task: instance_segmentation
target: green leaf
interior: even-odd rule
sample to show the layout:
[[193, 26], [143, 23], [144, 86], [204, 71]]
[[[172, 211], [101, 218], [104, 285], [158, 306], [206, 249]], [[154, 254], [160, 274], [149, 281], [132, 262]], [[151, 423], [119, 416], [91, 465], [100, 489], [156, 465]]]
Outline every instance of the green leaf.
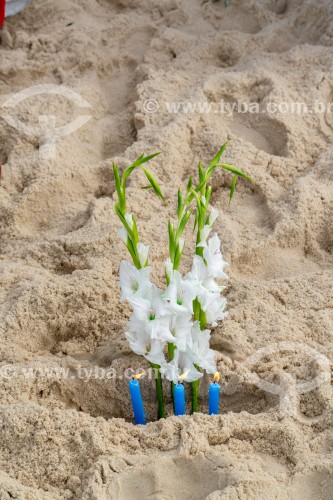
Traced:
[[160, 154], [161, 154], [161, 152], [157, 152], [157, 153], [152, 154], [145, 157], [142, 155], [131, 165], [136, 166], [137, 166], [141, 165], [146, 162], [150, 160]]
[[199, 162], [198, 166], [199, 176], [199, 182], [202, 183], [205, 181], [205, 172], [203, 167], [200, 161]]
[[129, 252], [132, 258], [134, 264], [139, 270], [141, 267], [140, 261], [137, 255], [136, 256], [135, 246], [130, 238], [127, 239], [127, 243], [126, 245]]
[[212, 192], [212, 186], [208, 186], [208, 189], [207, 187], [205, 197], [206, 199], [206, 203], [205, 208], [207, 211], [209, 204]]
[[131, 165], [124, 170], [122, 177], [122, 183], [126, 182], [125, 181], [136, 167], [137, 167], [148, 161], [156, 156], [160, 154], [160, 152], [158, 152], [151, 155], [144, 157], [143, 154], [136, 159]]
[[148, 169], [144, 167], [141, 167], [145, 174], [152, 187], [152, 188], [158, 197], [166, 204], [166, 201], [156, 180]]
[[133, 215], [132, 217], [133, 223], [133, 243], [135, 248], [139, 241], [139, 238], [137, 224], [135, 219]]
[[202, 182], [193, 190], [188, 198], [189, 201], [187, 202], [190, 203], [193, 199], [194, 195], [193, 192], [200, 193], [202, 189], [205, 185], [206, 184], [208, 179], [207, 176], [206, 176]]
[[196, 198], [197, 204], [199, 206], [201, 206], [201, 198], [198, 193], [196, 189], [191, 191], [191, 195]]
[[227, 146], [227, 142], [225, 142], [214, 158], [212, 160], [209, 165], [207, 170], [207, 174], [210, 177], [211, 174], [215, 168], [218, 164], [220, 159], [224, 152]]
[[134, 166], [132, 165], [128, 167], [124, 170], [122, 177], [122, 183], [125, 183], [126, 180], [132, 172], [137, 166], [136, 165]]
[[234, 175], [232, 181], [231, 185], [229, 201], [229, 206], [231, 202], [233, 197], [237, 182], [237, 175]]
[[179, 187], [178, 192], [178, 206], [177, 211], [178, 219], [180, 218], [183, 210], [182, 197], [181, 191]]
[[121, 221], [127, 232], [129, 236], [129, 237], [133, 239], [133, 231], [128, 224], [118, 204], [117, 205], [116, 203], [115, 208], [116, 213]]
[[250, 182], [254, 182], [254, 180], [249, 176], [236, 167], [226, 164], [220, 164], [216, 165], [219, 166], [233, 173], [238, 176], [242, 177], [250, 181]]
[[176, 237], [177, 242], [178, 240], [182, 234], [191, 215], [192, 211], [191, 209], [190, 211], [186, 211], [180, 222], [177, 232]]
[[148, 190], [153, 189], [151, 185], [150, 184], [146, 186], [142, 186], [141, 189]]
[[[117, 191], [117, 192], [121, 185], [120, 179], [118, 166], [113, 162], [112, 161], [112, 165], [115, 179], [115, 183]], [[118, 195], [119, 197], [119, 192]]]
[[176, 250], [175, 255], [173, 268], [176, 270], [178, 269], [182, 254], [182, 252], [180, 252], [179, 246], [178, 244]]
[[124, 213], [126, 210], [126, 206], [125, 189], [122, 185], [121, 180], [120, 182], [119, 170], [116, 164], [113, 162], [112, 166], [113, 166], [114, 177], [115, 179], [115, 184], [119, 202], [121, 209]]
[[175, 254], [175, 234], [174, 227], [171, 221], [169, 219], [168, 224], [169, 242], [169, 248], [170, 258], [172, 262], [174, 262]]
[[193, 232], [194, 232], [198, 223], [199, 216], [198, 211], [196, 211], [195, 216], [194, 224], [193, 228]]
[[187, 186], [187, 191], [185, 192], [189, 193], [191, 191], [193, 183], [192, 176], [190, 176]]
[[204, 206], [199, 195], [196, 191], [197, 190], [192, 190], [192, 193], [196, 200], [197, 206], [193, 231], [194, 231], [197, 225], [199, 229], [200, 222], [203, 218], [206, 211]]

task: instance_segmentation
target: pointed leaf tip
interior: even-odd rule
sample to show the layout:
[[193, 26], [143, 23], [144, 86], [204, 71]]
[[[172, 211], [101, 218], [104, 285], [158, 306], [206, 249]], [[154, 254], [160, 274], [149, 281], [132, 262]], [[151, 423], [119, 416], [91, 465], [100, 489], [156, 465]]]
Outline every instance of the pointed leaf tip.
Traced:
[[253, 179], [238, 168], [228, 164], [219, 164], [216, 166], [219, 166], [233, 173], [233, 174], [246, 179], [251, 182], [255, 182], [254, 181]]
[[237, 183], [237, 176], [235, 175], [234, 174], [231, 185], [229, 201], [229, 205], [230, 205], [234, 194]]

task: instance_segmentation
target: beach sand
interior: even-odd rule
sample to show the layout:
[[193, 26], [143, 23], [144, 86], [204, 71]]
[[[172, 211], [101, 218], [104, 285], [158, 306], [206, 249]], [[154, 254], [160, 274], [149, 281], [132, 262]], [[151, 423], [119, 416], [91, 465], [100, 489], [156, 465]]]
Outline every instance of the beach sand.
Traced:
[[[329, 0], [232, 0], [227, 8], [222, 2], [194, 0], [61, 0], [57, 2], [34, 0], [22, 13], [7, 19], [0, 35], [0, 159], [3, 165], [0, 193], [0, 499], [167, 500], [236, 500], [333, 499], [333, 404], [331, 383], [317, 355], [333, 360], [333, 172], [333, 76], [333, 3]], [[122, 168], [142, 153], [163, 152], [149, 164], [169, 202], [165, 207], [153, 194], [141, 189], [145, 182], [139, 171], [129, 179], [129, 207], [138, 217], [141, 240], [149, 244], [154, 283], [164, 287], [163, 264], [167, 256], [167, 219], [175, 216], [176, 188], [186, 186], [189, 175], [195, 175], [199, 159], [206, 165], [227, 139], [226, 162], [239, 166], [255, 179], [255, 184], [240, 180], [231, 206], [227, 202], [232, 176], [222, 169], [214, 174], [213, 205], [221, 211], [216, 228], [222, 241], [224, 258], [229, 262], [227, 294], [229, 317], [213, 331], [212, 340], [222, 378], [221, 416], [207, 416], [207, 378], [201, 384], [200, 412], [195, 415], [156, 421], [154, 382], [146, 377], [141, 383], [149, 424], [134, 427], [124, 369], [148, 368], [143, 359], [131, 353], [124, 337], [130, 307], [120, 301], [118, 278], [120, 261], [128, 255], [116, 232], [120, 225], [114, 213], [115, 189], [112, 173], [112, 159]], [[54, 158], [43, 158], [43, 139], [25, 134], [7, 123], [6, 114], [38, 128], [39, 115], [54, 115], [59, 127], [86, 113], [92, 117], [83, 127], [58, 141]], [[65, 95], [31, 95], [12, 109], [2, 107], [14, 93], [45, 83], [70, 88], [90, 104], [83, 109]], [[316, 100], [326, 107], [324, 112], [228, 113], [231, 105], [255, 103], [265, 110], [268, 103], [306, 103], [312, 112]], [[307, 393], [295, 396], [294, 415], [283, 406], [289, 401], [267, 391], [266, 383], [283, 384], [287, 372], [299, 383], [308, 383]], [[171, 112], [170, 103], [211, 103], [211, 112], [196, 109]], [[181, 271], [189, 270], [194, 244], [190, 227]], [[169, 383], [164, 384], [168, 409], [171, 413]], [[257, 373], [265, 384], [255, 384], [250, 372]], [[252, 365], [244, 361], [263, 348]], [[105, 376], [110, 367], [118, 374], [117, 379]]]

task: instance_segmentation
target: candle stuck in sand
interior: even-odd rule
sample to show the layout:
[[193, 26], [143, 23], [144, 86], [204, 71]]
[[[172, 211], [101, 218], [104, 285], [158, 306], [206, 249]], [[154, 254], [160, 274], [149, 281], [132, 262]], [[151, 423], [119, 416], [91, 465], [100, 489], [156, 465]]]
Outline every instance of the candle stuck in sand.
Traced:
[[185, 379], [189, 372], [189, 370], [188, 369], [185, 373], [180, 376], [178, 382], [174, 387], [174, 411], [176, 416], [180, 416], [185, 414], [185, 391], [183, 383], [184, 379]]
[[142, 373], [133, 376], [132, 380], [130, 380], [128, 384], [129, 386], [132, 403], [133, 408], [134, 418], [135, 424], [146, 424], [146, 418], [142, 398], [140, 388], [140, 384], [138, 379], [144, 374]]
[[218, 414], [219, 412], [219, 396], [221, 387], [219, 383], [218, 383], [220, 379], [220, 375], [217, 371], [213, 377], [213, 381], [210, 383], [209, 390], [209, 407], [208, 411], [209, 415]]

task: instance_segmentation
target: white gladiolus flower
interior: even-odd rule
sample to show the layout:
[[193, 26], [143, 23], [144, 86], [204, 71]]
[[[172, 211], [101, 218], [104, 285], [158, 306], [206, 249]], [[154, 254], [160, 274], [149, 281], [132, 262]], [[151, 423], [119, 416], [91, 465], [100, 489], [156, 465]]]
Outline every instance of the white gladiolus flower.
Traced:
[[187, 371], [189, 372], [184, 380], [188, 382], [192, 382], [201, 378], [202, 374], [195, 368], [193, 364], [193, 360], [190, 355], [186, 352], [182, 352], [177, 349], [174, 352], [174, 359], [170, 362], [165, 365], [161, 366], [161, 373], [166, 376], [167, 379], [174, 382], [175, 384], [179, 382], [179, 377]]
[[213, 207], [210, 213], [209, 218], [209, 225], [211, 228], [218, 217], [219, 213], [218, 214], [218, 210]]
[[149, 290], [151, 286], [151, 282], [149, 280], [149, 276], [151, 272], [151, 268], [149, 267], [138, 269], [129, 262], [127, 261], [122, 261], [120, 267], [120, 285], [122, 293], [122, 299], [124, 300], [129, 299], [135, 295], [138, 296], [144, 296]]
[[217, 327], [218, 321], [223, 320], [228, 316], [228, 312], [224, 311], [227, 304], [227, 300], [219, 294], [216, 294], [216, 298], [210, 302], [208, 306], [205, 311], [207, 323], [212, 324], [213, 327]]
[[175, 314], [170, 316], [169, 321], [169, 327], [170, 331], [174, 338], [173, 343], [180, 351], [186, 351], [187, 349], [192, 347], [192, 338], [191, 334], [193, 323], [191, 314]]
[[197, 246], [198, 247], [205, 247], [206, 245], [206, 241], [208, 237], [211, 230], [211, 228], [209, 225], [205, 225], [200, 231], [200, 241]]
[[207, 245], [203, 251], [203, 255], [207, 268], [209, 276], [216, 278], [228, 279], [228, 277], [224, 272], [224, 268], [228, 265], [223, 259], [222, 254], [220, 249], [221, 245], [220, 239], [218, 237], [216, 233], [214, 236], [210, 238]]
[[175, 313], [193, 313], [193, 301], [197, 295], [197, 288], [196, 283], [192, 283], [188, 281], [183, 280], [179, 272], [175, 270], [173, 274], [172, 278], [163, 296], [171, 311]]
[[163, 350], [167, 342], [161, 342], [155, 339], [151, 339], [149, 333], [145, 332], [137, 332], [128, 331], [125, 335], [129, 343], [130, 347], [136, 354], [144, 356], [147, 360], [151, 362], [159, 365], [166, 364], [164, 355]]
[[204, 286], [208, 290], [212, 292], [219, 292], [222, 288], [214, 282], [213, 276], [209, 275], [208, 269], [202, 257], [198, 255], [194, 255], [192, 268], [190, 272], [186, 275], [185, 280], [189, 280], [191, 282], [195, 282], [199, 286]]
[[195, 284], [196, 290], [196, 295], [200, 303], [201, 307], [205, 312], [211, 302], [211, 301], [215, 300], [217, 292], [219, 294], [223, 289], [224, 287], [219, 286], [214, 280], [213, 278], [209, 276], [207, 267], [204, 262], [203, 258], [201, 256], [195, 255], [193, 260], [193, 264], [192, 269], [185, 278], [186, 282], [187, 280], [191, 283]]
[[193, 339], [192, 356], [193, 362], [201, 368], [206, 370], [209, 373], [215, 373], [216, 369], [215, 354], [213, 350], [209, 348], [210, 336], [211, 331], [207, 329], [202, 331], [200, 329], [200, 325], [196, 321], [192, 329], [192, 341]]
[[164, 302], [161, 297], [161, 292], [153, 283], [144, 297], [141, 297], [134, 295], [128, 299], [133, 309], [133, 313], [128, 324], [130, 332], [136, 332], [143, 335], [148, 334], [151, 339], [157, 339], [161, 341], [167, 341], [172, 342], [174, 339], [169, 329], [169, 322], [168, 311]]
[[145, 266], [148, 259], [149, 246], [144, 245], [144, 244], [140, 242], [137, 244], [137, 248], [139, 256], [139, 260], [142, 267], [144, 267]]

